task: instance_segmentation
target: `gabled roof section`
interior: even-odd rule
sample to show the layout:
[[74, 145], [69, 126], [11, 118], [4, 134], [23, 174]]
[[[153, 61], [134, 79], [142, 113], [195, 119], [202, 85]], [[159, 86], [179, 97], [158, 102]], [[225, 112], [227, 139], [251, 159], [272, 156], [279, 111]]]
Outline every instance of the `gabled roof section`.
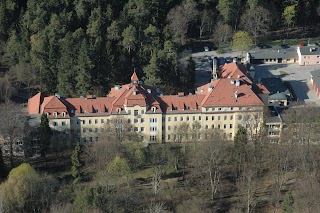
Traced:
[[209, 92], [208, 91], [205, 97], [200, 104], [204, 107], [219, 106], [258, 106], [263, 105], [263, 103], [256, 94], [252, 91], [251, 86], [243, 83], [238, 86], [236, 84], [232, 84], [230, 83], [230, 79], [226, 78], [228, 79], [221, 79], [217, 80], [216, 86]]
[[66, 104], [65, 106], [60, 99], [55, 96], [52, 96], [44, 98], [44, 101], [42, 105], [43, 105], [42, 108], [45, 109], [64, 109], [66, 108]]
[[164, 112], [169, 113], [193, 113], [191, 112], [197, 113], [201, 111], [201, 102], [205, 96], [206, 95], [202, 95], [197, 94], [193, 95], [189, 95], [185, 96], [173, 95], [163, 96], [159, 97], [161, 98], [163, 102], [163, 106], [162, 107]]
[[41, 92], [38, 93], [34, 96], [28, 100], [28, 114], [39, 114], [40, 112], [40, 107], [41, 103], [43, 100], [43, 96]]
[[233, 62], [233, 63], [226, 64], [220, 67], [218, 72], [221, 78], [235, 78], [233, 79], [239, 78], [246, 78], [246, 81], [250, 84], [252, 84], [252, 82], [247, 75], [247, 71], [244, 65], [240, 63]]

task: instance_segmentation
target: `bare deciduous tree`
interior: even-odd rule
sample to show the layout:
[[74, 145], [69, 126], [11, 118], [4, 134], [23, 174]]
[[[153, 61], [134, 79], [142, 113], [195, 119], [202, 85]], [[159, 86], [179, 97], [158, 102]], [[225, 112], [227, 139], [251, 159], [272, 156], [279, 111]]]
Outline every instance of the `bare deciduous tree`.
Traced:
[[186, 43], [188, 28], [191, 22], [195, 20], [198, 15], [199, 12], [196, 8], [196, 3], [192, 0], [188, 0], [170, 10], [167, 16], [168, 25], [170, 30], [172, 31], [176, 39], [180, 39], [179, 40], [181, 44], [185, 44]]
[[241, 15], [241, 20], [240, 25], [244, 30], [248, 32], [253, 36], [255, 45], [257, 42], [257, 36], [265, 34], [268, 30], [269, 28], [271, 23], [271, 19], [270, 12], [266, 9], [261, 6], [258, 6], [257, 8], [251, 9], [246, 10], [242, 16]]

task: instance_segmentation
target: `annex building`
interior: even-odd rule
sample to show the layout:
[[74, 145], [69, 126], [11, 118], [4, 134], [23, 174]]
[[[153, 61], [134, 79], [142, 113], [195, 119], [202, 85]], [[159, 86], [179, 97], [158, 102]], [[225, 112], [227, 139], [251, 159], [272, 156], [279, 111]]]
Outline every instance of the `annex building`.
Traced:
[[[226, 140], [232, 140], [240, 126], [246, 127], [249, 133], [256, 134], [263, 122], [263, 113], [264, 105], [262, 101], [259, 97], [259, 92], [268, 90], [262, 85], [254, 85], [246, 73], [244, 65], [236, 63], [232, 63], [223, 65], [218, 71], [218, 79], [211, 82], [196, 89], [195, 94], [186, 95], [182, 92], [175, 95], [163, 95], [159, 89], [144, 85], [135, 72], [133, 72], [130, 83], [123, 85], [116, 85], [111, 90], [107, 97], [98, 97], [90, 95], [86, 97], [76, 98], [61, 97], [57, 94], [53, 96], [45, 96], [40, 92], [28, 100], [28, 114], [37, 116], [45, 113], [49, 119], [50, 127], [55, 130], [69, 132], [75, 135], [74, 139], [82, 143], [90, 143], [98, 140], [99, 134], [113, 119], [132, 124], [132, 131], [141, 134], [141, 140], [147, 143], [155, 143], [176, 142], [178, 139], [177, 130], [181, 124], [188, 125], [192, 131], [209, 131], [219, 130]], [[190, 135], [190, 140], [195, 140]]]

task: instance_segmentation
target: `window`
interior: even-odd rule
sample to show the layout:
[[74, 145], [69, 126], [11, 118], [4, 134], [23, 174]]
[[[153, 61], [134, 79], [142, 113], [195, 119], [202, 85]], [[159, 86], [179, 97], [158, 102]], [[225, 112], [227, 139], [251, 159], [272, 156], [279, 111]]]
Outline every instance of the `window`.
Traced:
[[220, 116], [218, 116], [218, 120], [220, 120]]
[[230, 110], [233, 111], [233, 107], [231, 107]]
[[104, 122], [104, 119], [101, 119], [101, 124], [105, 123]]
[[86, 128], [83, 128], [83, 133], [86, 133]]
[[233, 120], [233, 115], [231, 115], [230, 118], [230, 120]]
[[90, 142], [93, 142], [93, 138], [91, 136], [89, 139]]
[[225, 114], [224, 119], [225, 120], [227, 120], [227, 116]]
[[157, 131], [157, 127], [150, 127], [150, 131], [152, 132]]
[[150, 123], [156, 123], [157, 122], [157, 118], [150, 118]]
[[66, 115], [66, 113], [64, 112], [62, 112], [62, 117], [65, 117]]
[[208, 129], [208, 125], [205, 125], [205, 129]]
[[193, 116], [193, 121], [195, 121], [195, 116]]
[[177, 117], [174, 117], [174, 121], [177, 121]]
[[98, 142], [98, 137], [96, 137], [96, 142]]
[[117, 108], [117, 113], [120, 114], [121, 112], [121, 108]]
[[57, 116], [57, 112], [54, 112], [53, 114], [55, 119]]
[[145, 130], [144, 126], [143, 128], [142, 126], [140, 129], [141, 132], [144, 132]]
[[95, 119], [95, 124], [98, 124], [98, 119]]
[[214, 125], [213, 124], [211, 128], [214, 129]]
[[234, 128], [233, 127], [233, 124], [230, 124], [230, 129]]
[[209, 111], [209, 108], [206, 108], [206, 111]]
[[130, 115], [131, 114], [131, 110], [128, 110], [128, 114]]
[[174, 130], [177, 130], [177, 126], [174, 126]]
[[169, 136], [168, 134], [168, 140], [172, 139], [171, 138], [170, 134]]
[[207, 115], [206, 117], [206, 121], [208, 121], [209, 120]]
[[150, 141], [156, 141], [157, 139], [157, 137], [155, 136], [150, 136]]
[[232, 133], [229, 133], [229, 138], [232, 139]]
[[141, 114], [144, 114], [144, 110], [141, 110]]
[[168, 126], [168, 130], [170, 131], [171, 130], [171, 126]]
[[218, 126], [218, 129], [220, 129], [220, 123]]
[[190, 118], [189, 117], [188, 115], [186, 119], [188, 122]]
[[128, 123], [130, 124], [131, 123], [131, 119], [128, 119]]
[[152, 108], [152, 112], [156, 112], [156, 107], [152, 107], [151, 110]]
[[90, 118], [89, 120], [89, 124], [92, 124], [92, 120]]
[[223, 108], [218, 108], [219, 111], [223, 110], [221, 109]]
[[74, 115], [74, 110], [73, 109], [70, 111], [72, 115], [73, 113]]
[[82, 120], [82, 124], [85, 124], [87, 122], [84, 120]]
[[92, 128], [89, 128], [89, 133], [92, 133]]
[[141, 123], [144, 123], [145, 121], [145, 119], [143, 118], [141, 118]]
[[66, 122], [64, 121], [60, 124], [62, 124], [62, 126], [66, 126]]
[[228, 128], [227, 127], [226, 123], [225, 125], [224, 123], [224, 129]]
[[138, 114], [138, 110], [134, 110], [134, 116], [137, 116]]
[[199, 116], [199, 121], [201, 121], [201, 116]]
[[183, 121], [183, 117], [180, 117], [180, 121]]
[[224, 133], [223, 136], [223, 138], [226, 138], [226, 133]]
[[95, 128], [95, 131], [96, 133], [100, 131], [99, 130], [98, 128]]
[[138, 127], [134, 127], [134, 132], [138, 132]]
[[214, 116], [212, 116], [212, 120], [214, 120]]
[[171, 120], [171, 117], [168, 117], [168, 122], [172, 121]]
[[53, 122], [53, 126], [58, 126], [58, 123], [57, 122]]
[[212, 108], [212, 111], [215, 111], [216, 109], [217, 108]]
[[135, 118], [134, 121], [134, 123], [138, 123], [138, 119]]

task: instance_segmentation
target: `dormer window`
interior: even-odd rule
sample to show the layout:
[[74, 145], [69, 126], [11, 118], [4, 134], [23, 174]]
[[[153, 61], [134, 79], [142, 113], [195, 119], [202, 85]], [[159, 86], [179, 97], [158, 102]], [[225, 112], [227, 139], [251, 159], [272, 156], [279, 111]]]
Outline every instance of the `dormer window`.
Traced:
[[70, 111], [72, 115], [73, 113], [74, 115], [74, 110], [73, 109]]
[[57, 118], [57, 112], [54, 112], [53, 114], [54, 118]]
[[62, 112], [62, 117], [65, 117], [66, 116], [66, 112]]
[[156, 107], [153, 107], [151, 108], [152, 112], [156, 112]]
[[120, 114], [121, 112], [121, 108], [117, 108], [117, 113]]
[[45, 115], [48, 119], [49, 117], [49, 113], [47, 112], [46, 111]]
[[108, 108], [105, 108], [105, 112], [108, 112]]

